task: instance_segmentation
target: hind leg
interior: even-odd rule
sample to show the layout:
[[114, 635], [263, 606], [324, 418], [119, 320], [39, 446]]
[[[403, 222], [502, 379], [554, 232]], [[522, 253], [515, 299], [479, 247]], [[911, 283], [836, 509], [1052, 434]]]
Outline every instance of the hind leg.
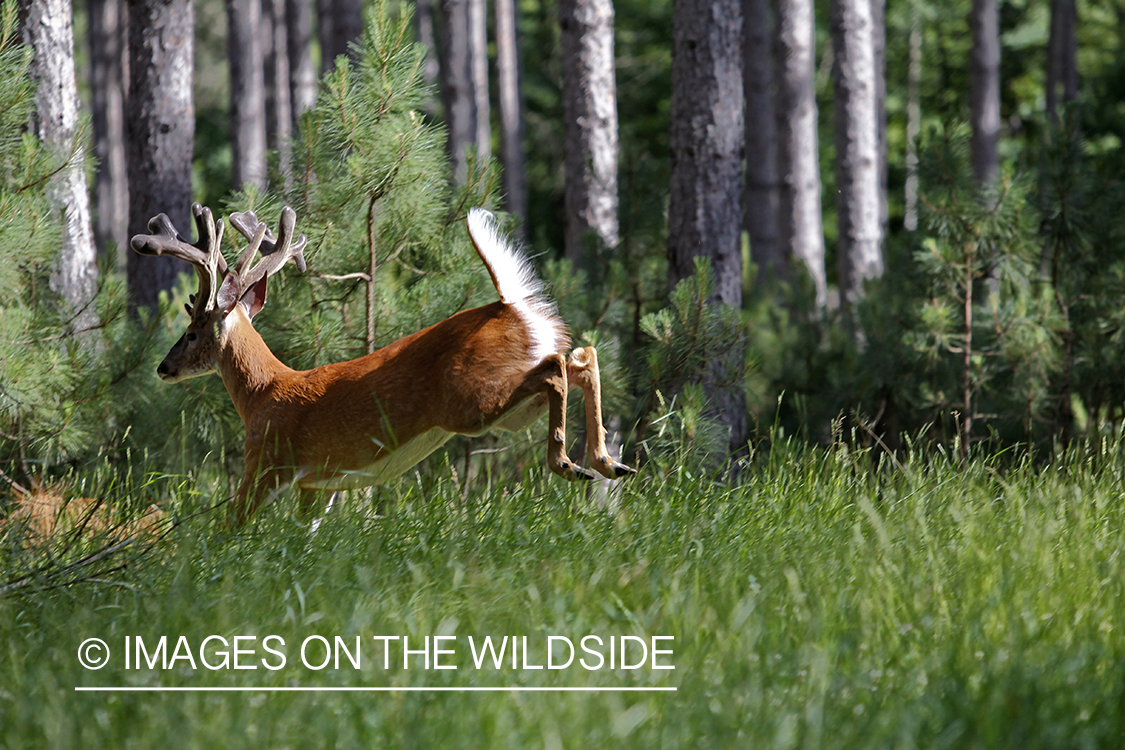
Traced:
[[607, 478], [614, 479], [637, 473], [634, 469], [618, 462], [609, 456], [605, 444], [605, 431], [602, 420], [601, 405], [600, 378], [596, 351], [592, 346], [573, 350], [566, 368], [568, 384], [582, 388], [585, 405], [588, 461], [591, 467]]
[[570, 461], [565, 452], [566, 430], [566, 409], [568, 385], [567, 376], [567, 366], [562, 355], [556, 353], [550, 355], [541, 363], [527, 374], [513, 392], [501, 413], [508, 413], [525, 400], [543, 392], [547, 393], [549, 422], [547, 454], [548, 467], [554, 473], [570, 481], [595, 479], [594, 475]]

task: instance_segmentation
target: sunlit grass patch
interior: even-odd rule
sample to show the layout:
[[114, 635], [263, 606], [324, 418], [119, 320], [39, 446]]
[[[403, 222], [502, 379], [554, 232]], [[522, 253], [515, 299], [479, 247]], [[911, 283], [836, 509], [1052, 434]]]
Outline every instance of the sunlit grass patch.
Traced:
[[[736, 487], [687, 470], [644, 475], [622, 487], [616, 512], [604, 510], [581, 490], [532, 472], [515, 481], [464, 486], [449, 475], [422, 475], [347, 501], [327, 516], [314, 537], [283, 499], [242, 532], [228, 534], [204, 519], [176, 526], [161, 553], [141, 558], [110, 580], [39, 591], [32, 587], [0, 603], [0, 626], [8, 657], [0, 668], [0, 738], [10, 746], [243, 746], [247, 738], [267, 746], [618, 747], [1116, 747], [1125, 732], [1125, 643], [1120, 626], [1125, 590], [1125, 518], [1119, 461], [1104, 457], [1044, 467], [915, 455], [895, 467], [842, 447], [826, 451], [777, 447], [747, 467]], [[243, 637], [252, 669], [212, 669], [180, 659], [168, 669], [125, 667], [121, 655], [97, 672], [79, 667], [75, 650], [86, 637], [100, 637], [120, 653], [126, 637], [142, 639], [149, 650], [165, 635], [169, 654], [181, 635], [194, 650], [208, 636]], [[74, 693], [76, 686], [676, 687], [675, 693], [237, 693], [129, 694]], [[658, 662], [675, 670], [607, 668], [545, 669], [547, 638], [555, 636], [556, 664], [587, 634], [609, 639], [672, 636]], [[311, 669], [300, 662], [300, 646], [313, 636], [363, 647], [363, 661]], [[530, 652], [476, 669], [468, 638], [527, 643]], [[440, 635], [453, 669], [425, 668], [423, 656], [402, 653]], [[260, 641], [269, 634], [285, 639], [286, 665], [270, 670]]]

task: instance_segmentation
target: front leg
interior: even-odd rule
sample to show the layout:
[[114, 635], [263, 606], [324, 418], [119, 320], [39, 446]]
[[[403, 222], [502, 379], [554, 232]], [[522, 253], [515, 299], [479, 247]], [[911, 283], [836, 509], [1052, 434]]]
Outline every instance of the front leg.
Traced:
[[245, 475], [236, 494], [227, 521], [228, 528], [237, 528], [246, 524], [260, 508], [273, 502], [276, 497], [295, 483], [302, 475], [289, 468], [278, 468], [280, 463], [274, 455], [267, 461], [263, 461], [263, 452], [260, 443], [253, 445], [248, 441], [245, 447]]

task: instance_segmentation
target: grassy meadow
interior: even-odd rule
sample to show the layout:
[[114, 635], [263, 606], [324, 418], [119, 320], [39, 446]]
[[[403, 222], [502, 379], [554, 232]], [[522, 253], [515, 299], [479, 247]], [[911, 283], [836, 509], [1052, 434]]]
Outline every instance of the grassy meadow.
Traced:
[[[170, 513], [184, 520], [158, 542], [122, 549], [94, 579], [63, 586], [46, 574], [0, 598], [0, 745], [11, 748], [475, 747], [498, 748], [1118, 748], [1125, 745], [1125, 453], [1115, 450], [1042, 467], [979, 457], [965, 465], [940, 453], [875, 463], [873, 454], [841, 446], [825, 451], [781, 446], [753, 461], [736, 486], [678, 468], [662, 474], [654, 466], [622, 486], [610, 512], [578, 488], [531, 471], [520, 481], [482, 483], [464, 496], [454, 479], [408, 477], [376, 494], [386, 514], [373, 519], [370, 502], [354, 496], [327, 517], [315, 536], [281, 502], [240, 534], [224, 534], [201, 509], [211, 500], [173, 476], [116, 489], [131, 496], [177, 492]], [[542, 669], [551, 636], [602, 638], [673, 636], [657, 646], [672, 652], [631, 669], [583, 666], [577, 656], [566, 669]], [[77, 692], [76, 686], [287, 687], [675, 687], [675, 692]], [[476, 669], [468, 640], [527, 635], [528, 653]], [[241, 669], [203, 667], [199, 647], [208, 636], [242, 637]], [[161, 635], [168, 636], [166, 658], [184, 641], [172, 664], [124, 668], [125, 637], [142, 639], [151, 656]], [[418, 653], [404, 670], [398, 643], [373, 636], [408, 636], [413, 650], [428, 636], [448, 636], [434, 662], [458, 669], [426, 669]], [[13, 581], [35, 565], [48, 565], [47, 551], [17, 547], [8, 531], [1, 581]], [[79, 666], [78, 646], [90, 636], [105, 640], [113, 656], [96, 672]], [[317, 636], [362, 646], [359, 669], [349, 659], [317, 669], [327, 654]], [[212, 665], [221, 662], [222, 641], [202, 648]], [[56, 568], [81, 553], [56, 549]], [[286, 662], [262, 648], [267, 634]]]

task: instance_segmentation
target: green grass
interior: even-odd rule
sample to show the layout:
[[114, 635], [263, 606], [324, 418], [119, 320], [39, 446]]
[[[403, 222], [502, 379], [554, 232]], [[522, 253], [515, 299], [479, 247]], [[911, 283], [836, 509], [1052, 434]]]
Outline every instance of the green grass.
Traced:
[[[14, 748], [468, 747], [1047, 748], [1121, 747], [1125, 740], [1125, 515], [1122, 456], [1108, 455], [1040, 469], [979, 459], [964, 467], [939, 455], [876, 470], [868, 453], [775, 449], [734, 488], [683, 472], [642, 476], [623, 486], [618, 514], [605, 513], [571, 486], [537, 475], [462, 497], [452, 481], [407, 481], [383, 491], [388, 517], [373, 521], [357, 499], [330, 515], [314, 538], [279, 506], [237, 537], [224, 536], [198, 519], [182, 524], [165, 543], [104, 580], [48, 590], [28, 590], [0, 601], [0, 744]], [[533, 663], [542, 663], [545, 636], [674, 635], [673, 671], [472, 669], [466, 637], [529, 635]], [[282, 670], [229, 670], [125, 670], [121, 661], [124, 636], [186, 638], [196, 645], [207, 635], [283, 636], [288, 663]], [[75, 685], [295, 686], [675, 686], [673, 693], [77, 693]], [[457, 670], [385, 669], [371, 635], [455, 635]], [[300, 641], [313, 634], [363, 638], [363, 668], [315, 671], [299, 664]], [[117, 653], [101, 671], [84, 671], [77, 662], [78, 644], [99, 636]], [[3, 561], [10, 571], [27, 562], [10, 549]]]

